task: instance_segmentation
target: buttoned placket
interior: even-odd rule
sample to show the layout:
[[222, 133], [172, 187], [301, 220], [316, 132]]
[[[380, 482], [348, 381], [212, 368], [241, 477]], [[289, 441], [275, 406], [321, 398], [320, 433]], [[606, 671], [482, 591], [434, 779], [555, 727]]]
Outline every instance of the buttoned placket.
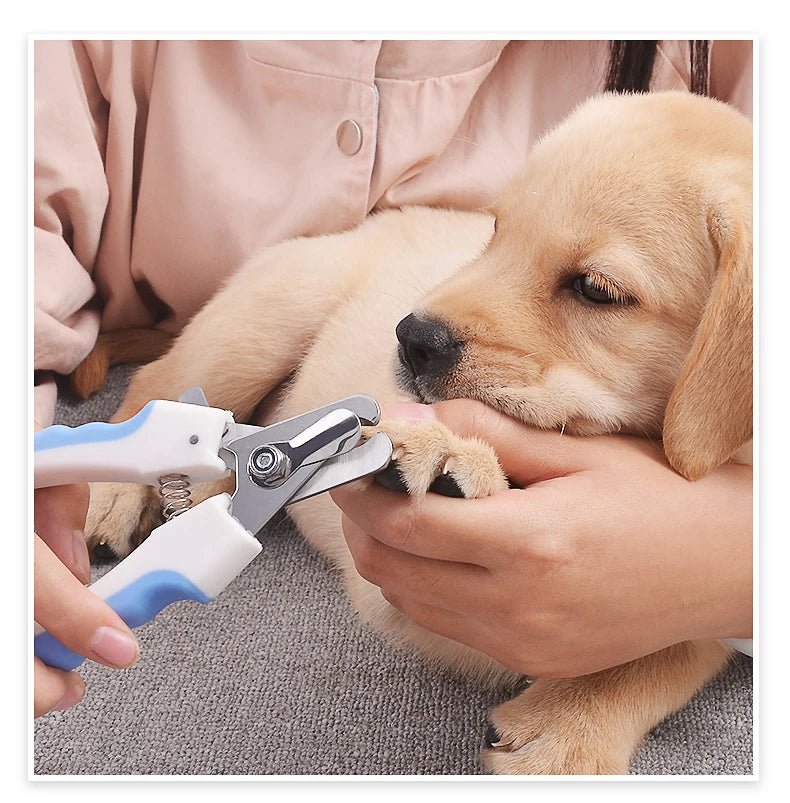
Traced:
[[348, 194], [346, 198], [350, 206], [349, 212], [354, 222], [360, 222], [369, 211], [368, 202], [376, 152], [379, 94], [375, 83], [376, 65], [382, 44], [380, 40], [354, 40], [348, 44], [359, 51], [356, 61], [358, 69], [355, 75], [348, 77], [352, 87], [348, 94], [348, 106], [341, 111], [334, 135], [337, 148], [337, 158], [342, 160], [341, 170], [347, 181]]

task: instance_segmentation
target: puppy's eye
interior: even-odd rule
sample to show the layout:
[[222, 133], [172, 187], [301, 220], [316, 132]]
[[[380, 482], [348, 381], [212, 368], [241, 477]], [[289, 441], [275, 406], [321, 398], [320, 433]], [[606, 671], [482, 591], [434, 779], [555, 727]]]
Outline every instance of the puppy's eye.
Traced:
[[586, 274], [576, 277], [572, 284], [572, 289], [579, 295], [588, 301], [597, 304], [625, 304], [633, 301], [611, 282], [603, 277]]

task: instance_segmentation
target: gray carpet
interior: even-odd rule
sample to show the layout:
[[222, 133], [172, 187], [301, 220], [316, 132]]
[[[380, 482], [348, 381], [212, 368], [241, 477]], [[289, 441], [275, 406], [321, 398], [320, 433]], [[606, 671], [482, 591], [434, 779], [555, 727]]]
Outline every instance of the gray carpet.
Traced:
[[[302, 540], [285, 516], [269, 525], [262, 554], [212, 604], [175, 603], [137, 631], [143, 652], [136, 666], [119, 672], [87, 661], [81, 672], [89, 689], [85, 699], [70, 711], [50, 713], [35, 723], [34, 771], [41, 775], [481, 775], [477, 757], [486, 727], [486, 710], [501, 700], [383, 641], [360, 623], [344, 597], [338, 577]], [[630, 773], [645, 775], [752, 775], [752, 661], [741, 656], [681, 711], [654, 729], [635, 758]], [[72, 425], [91, 420], [107, 420], [119, 401], [130, 372], [116, 368], [102, 394], [84, 403], [59, 402], [57, 421]], [[110, 566], [95, 566], [95, 578]]]

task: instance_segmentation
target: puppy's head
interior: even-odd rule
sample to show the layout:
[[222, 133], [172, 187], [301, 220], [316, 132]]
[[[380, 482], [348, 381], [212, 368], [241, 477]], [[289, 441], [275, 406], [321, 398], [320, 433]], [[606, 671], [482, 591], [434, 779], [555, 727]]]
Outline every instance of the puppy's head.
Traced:
[[667, 93], [604, 97], [587, 102], [535, 148], [523, 173], [509, 185], [493, 208], [495, 232], [483, 255], [435, 290], [397, 327], [402, 385], [426, 402], [459, 397], [475, 398], [528, 423], [580, 435], [620, 431], [663, 438], [668, 461], [684, 476], [696, 479], [727, 459], [751, 437], [752, 372], [751, 205], [751, 123], [725, 104], [687, 94]]

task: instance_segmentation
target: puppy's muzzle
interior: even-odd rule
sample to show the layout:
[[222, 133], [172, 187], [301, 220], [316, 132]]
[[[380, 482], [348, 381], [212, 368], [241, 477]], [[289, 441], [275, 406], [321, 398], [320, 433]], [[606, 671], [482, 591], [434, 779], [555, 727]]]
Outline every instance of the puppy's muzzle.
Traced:
[[447, 325], [440, 321], [431, 319], [421, 319], [411, 313], [396, 326], [396, 335], [399, 342], [398, 355], [402, 365], [414, 380], [422, 379], [432, 381], [441, 380], [452, 370], [460, 358], [463, 346], [463, 342], [456, 339]]

